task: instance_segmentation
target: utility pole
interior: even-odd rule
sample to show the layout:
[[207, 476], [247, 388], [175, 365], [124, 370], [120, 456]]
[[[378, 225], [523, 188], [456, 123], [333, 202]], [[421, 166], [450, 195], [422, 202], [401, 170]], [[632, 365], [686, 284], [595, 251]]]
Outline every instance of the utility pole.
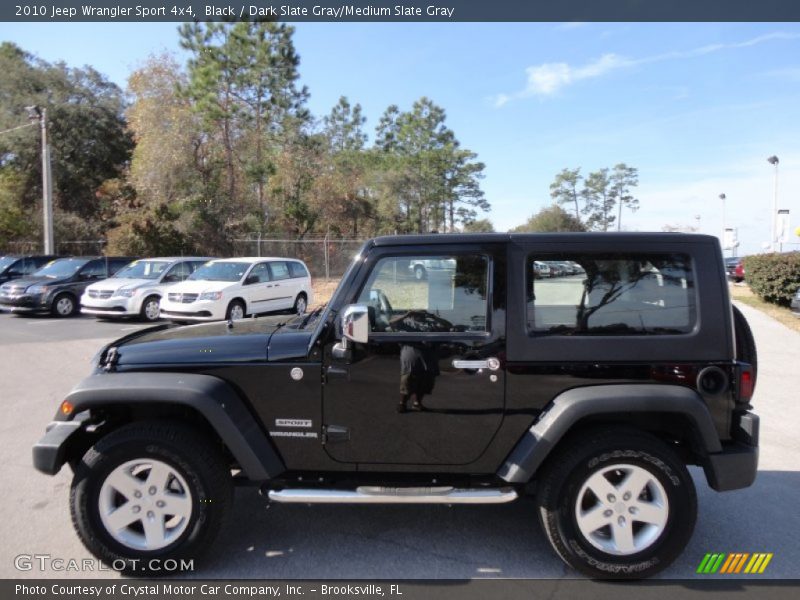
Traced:
[[43, 222], [44, 254], [49, 255], [55, 254], [54, 242], [53, 219], [52, 186], [50, 151], [47, 138], [47, 113], [45, 109], [35, 105], [26, 107], [29, 120], [33, 122], [37, 121], [40, 123], [41, 133], [42, 175], [43, 205]]
[[778, 177], [778, 168], [779, 160], [777, 156], [774, 155], [767, 158], [767, 161], [775, 167], [774, 174], [774, 189], [771, 216], [771, 227], [770, 250], [771, 252], [775, 252], [776, 248], [777, 228], [777, 213]]

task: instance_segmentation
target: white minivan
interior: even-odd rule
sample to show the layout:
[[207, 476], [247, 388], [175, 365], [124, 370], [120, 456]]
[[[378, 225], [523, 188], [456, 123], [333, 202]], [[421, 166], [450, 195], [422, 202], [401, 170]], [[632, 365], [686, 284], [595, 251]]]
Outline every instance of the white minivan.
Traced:
[[176, 284], [186, 279], [198, 268], [211, 259], [210, 257], [161, 257], [136, 260], [131, 263], [111, 277], [88, 286], [81, 297], [81, 312], [108, 319], [118, 317], [138, 317], [145, 321], [157, 321], [159, 317], [159, 304], [164, 295]]
[[304, 313], [312, 300], [312, 287], [309, 272], [305, 264], [300, 260], [274, 257], [244, 257], [212, 260], [199, 268], [183, 282], [172, 287], [161, 302], [161, 317], [179, 322], [196, 321], [234, 320], [257, 314], [290, 309], [297, 313]]

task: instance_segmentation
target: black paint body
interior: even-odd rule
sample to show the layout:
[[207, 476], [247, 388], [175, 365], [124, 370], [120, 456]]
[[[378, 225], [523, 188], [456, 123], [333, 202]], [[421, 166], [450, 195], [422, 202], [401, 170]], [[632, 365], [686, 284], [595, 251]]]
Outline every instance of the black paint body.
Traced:
[[[187, 327], [160, 326], [115, 342], [102, 353], [101, 366], [114, 347], [114, 363], [98, 367], [98, 371], [198, 373], [222, 378], [240, 396], [285, 465], [284, 484], [300, 477], [326, 483], [364, 481], [496, 480], [496, 475], [521, 439], [557, 396], [573, 388], [614, 384], [675, 385], [697, 390], [697, 375], [704, 366], [717, 365], [733, 380], [736, 368], [729, 299], [719, 245], [715, 237], [666, 234], [580, 234], [511, 235], [382, 237], [367, 243], [327, 307], [312, 318], [280, 316]], [[611, 248], [621, 252], [680, 252], [691, 256], [696, 279], [698, 325], [690, 334], [632, 337], [565, 337], [529, 335], [525, 327], [525, 264], [531, 254], [607, 251]], [[346, 306], [355, 302], [374, 265], [382, 256], [413, 255], [445, 255], [467, 251], [489, 257], [488, 313], [486, 331], [438, 334], [372, 334], [367, 344], [352, 344], [346, 358], [333, 358], [333, 346], [342, 340], [340, 316]], [[434, 374], [424, 384], [423, 410], [397, 410], [405, 384], [400, 377], [403, 367], [417, 362]], [[721, 441], [729, 440], [736, 400], [733, 388], [725, 393], [696, 395], [706, 405]], [[499, 368], [474, 370], [453, 367], [453, 359], [497, 359]]]

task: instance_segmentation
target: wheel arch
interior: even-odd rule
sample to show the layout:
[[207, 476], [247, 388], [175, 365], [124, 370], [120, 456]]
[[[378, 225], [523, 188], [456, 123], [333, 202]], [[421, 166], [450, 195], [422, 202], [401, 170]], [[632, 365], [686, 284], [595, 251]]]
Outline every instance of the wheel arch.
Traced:
[[207, 375], [166, 373], [117, 373], [109, 375], [87, 377], [64, 399], [74, 407], [69, 417], [59, 413], [43, 439], [34, 446], [34, 464], [40, 471], [55, 474], [64, 463], [79, 458], [98, 437], [125, 424], [141, 420], [172, 419], [190, 424], [221, 445], [226, 454], [237, 464], [248, 479], [263, 482], [281, 473], [285, 468], [282, 460], [246, 404], [228, 384], [221, 379]]
[[530, 482], [554, 450], [574, 436], [591, 428], [615, 426], [624, 426], [653, 434], [674, 447], [686, 464], [703, 464], [710, 482], [707, 455], [722, 452], [722, 447], [713, 420], [703, 400], [695, 391], [687, 387], [644, 384], [626, 385], [590, 386], [570, 389], [556, 397], [519, 441], [498, 470], [498, 476], [507, 482], [523, 484]]

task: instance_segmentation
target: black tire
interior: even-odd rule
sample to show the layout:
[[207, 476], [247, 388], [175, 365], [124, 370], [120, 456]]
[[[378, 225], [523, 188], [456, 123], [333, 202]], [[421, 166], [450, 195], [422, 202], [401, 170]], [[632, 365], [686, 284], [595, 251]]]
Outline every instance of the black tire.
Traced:
[[234, 307], [240, 307], [242, 312], [242, 318], [246, 317], [246, 310], [244, 302], [240, 300], [232, 300], [228, 306], [226, 312], [226, 320], [232, 320], [232, 312], [234, 311]]
[[[91, 447], [76, 466], [70, 497], [72, 520], [79, 537], [89, 551], [106, 564], [125, 573], [140, 575], [169, 575], [164, 569], [165, 560], [192, 560], [201, 555], [212, 543], [222, 526], [232, 499], [232, 488], [230, 472], [219, 454], [205, 438], [189, 427], [165, 421], [153, 421], [127, 425], [106, 435]], [[118, 467], [129, 461], [138, 459], [155, 459], [175, 470], [185, 481], [191, 495], [191, 514], [181, 534], [167, 546], [154, 550], [147, 550], [130, 547], [115, 539], [103, 523], [100, 514], [100, 492], [107, 477]]]
[[416, 281], [424, 281], [427, 277], [427, 272], [424, 266], [420, 265], [416, 265], [414, 268], [414, 273]]
[[[78, 309], [78, 304], [75, 296], [67, 292], [62, 292], [55, 297], [51, 306], [51, 314], [56, 317], [71, 317], [75, 315]], [[68, 305], [70, 308], [67, 310], [62, 308]]]
[[147, 322], [155, 322], [160, 319], [160, 315], [156, 311], [156, 316], [152, 319], [148, 314], [148, 303], [156, 302], [155, 303], [157, 307], [160, 303], [160, 298], [155, 295], [151, 295], [144, 299], [140, 311], [140, 320]]
[[[293, 314], [300, 314], [304, 313], [307, 309], [307, 297], [305, 293], [300, 293], [295, 300], [292, 310]], [[300, 308], [302, 303], [302, 311]]]
[[[693, 482], [684, 464], [668, 446], [657, 438], [646, 433], [624, 428], [614, 428], [583, 432], [581, 436], [574, 435], [561, 442], [563, 449], [550, 457], [538, 482], [536, 501], [540, 522], [547, 537], [557, 554], [571, 567], [592, 578], [607, 579], [635, 579], [648, 577], [667, 567], [686, 547], [695, 526], [697, 511], [696, 493]], [[598, 549], [580, 530], [576, 514], [578, 498], [590, 477], [615, 465], [638, 467], [644, 470], [660, 484], [666, 496], [667, 515], [663, 527], [650, 543], [640, 551], [620, 555]], [[645, 531], [641, 522], [637, 533], [632, 523], [638, 521], [627, 514], [639, 509], [626, 508], [618, 497], [604, 502], [612, 515], [606, 529], [598, 529], [595, 533], [601, 536], [607, 533], [610, 541], [615, 519], [625, 516], [630, 519], [634, 537]], [[643, 494], [651, 494], [647, 486]], [[611, 477], [618, 471], [610, 470]]]
[[757, 372], [758, 362], [756, 344], [749, 324], [744, 316], [738, 307], [732, 306], [733, 312], [734, 327], [736, 350], [736, 360], [743, 362], [748, 363], [752, 366], [753, 374], [753, 385], [757, 379]]

